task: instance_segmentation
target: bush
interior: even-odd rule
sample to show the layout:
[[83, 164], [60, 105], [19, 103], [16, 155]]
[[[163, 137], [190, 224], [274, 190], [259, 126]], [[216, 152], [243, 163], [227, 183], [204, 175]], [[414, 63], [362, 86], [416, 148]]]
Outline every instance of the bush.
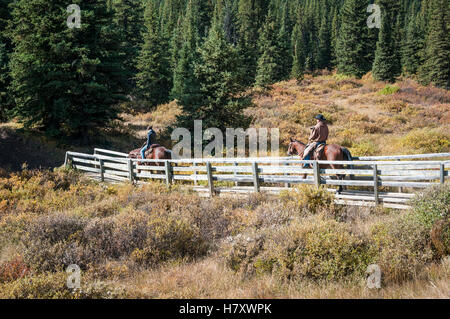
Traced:
[[431, 230], [431, 228], [435, 222], [441, 219], [447, 218], [449, 216], [450, 198], [450, 184], [444, 184], [431, 187], [427, 189], [423, 192], [418, 194], [412, 201], [413, 212], [417, 214], [418, 217], [426, 227]]
[[22, 278], [12, 282], [0, 284], [0, 298], [3, 299], [87, 299], [123, 298], [127, 295], [120, 289], [115, 289], [104, 283], [99, 282], [95, 282], [91, 284], [84, 284], [82, 278], [81, 289], [74, 290], [67, 288], [67, 278], [68, 274], [64, 272], [46, 273], [30, 277]]
[[23, 277], [27, 276], [30, 271], [29, 267], [24, 263], [21, 256], [16, 256], [11, 260], [0, 264], [0, 283], [2, 283], [16, 280]]
[[170, 217], [157, 217], [151, 220], [148, 225], [149, 229], [147, 238], [143, 249], [138, 248], [134, 250], [131, 256], [134, 261], [141, 264], [153, 265], [171, 259], [187, 258], [191, 259], [197, 257], [205, 255], [208, 249], [208, 245], [200, 235], [199, 230], [186, 220], [181, 220], [168, 216]]
[[286, 202], [291, 202], [295, 204], [298, 210], [303, 214], [315, 214], [321, 209], [332, 211], [334, 210], [334, 196], [329, 192], [328, 192], [324, 186], [317, 188], [310, 185], [300, 185], [289, 191], [283, 191], [280, 195], [282, 199]]
[[379, 95], [389, 95], [397, 93], [400, 89], [400, 88], [396, 86], [386, 85], [383, 89], [378, 92]]
[[377, 145], [370, 141], [363, 141], [352, 145], [350, 149], [351, 152], [353, 156], [368, 156], [377, 155], [379, 152]]
[[417, 129], [412, 131], [400, 139], [400, 144], [404, 147], [411, 149], [418, 150], [422, 152], [429, 153], [447, 152], [450, 151], [450, 137], [448, 134], [435, 130], [427, 128]]
[[235, 240], [226, 256], [227, 264], [231, 269], [248, 275], [267, 272], [271, 272], [285, 279], [298, 279], [302, 278], [335, 280], [344, 278], [348, 276], [363, 276], [367, 266], [370, 262], [372, 253], [367, 242], [363, 239], [351, 233], [348, 225], [318, 215], [304, 219], [296, 219], [289, 225], [280, 227], [265, 234], [261, 233], [257, 236], [243, 236]]
[[372, 227], [370, 237], [376, 256], [372, 262], [380, 266], [382, 273], [382, 279], [385, 284], [395, 283], [399, 283], [412, 278], [428, 263], [432, 260], [432, 252], [429, 246], [430, 238], [430, 231], [428, 227], [418, 219], [416, 214], [409, 213], [398, 216], [389, 221], [377, 223]]

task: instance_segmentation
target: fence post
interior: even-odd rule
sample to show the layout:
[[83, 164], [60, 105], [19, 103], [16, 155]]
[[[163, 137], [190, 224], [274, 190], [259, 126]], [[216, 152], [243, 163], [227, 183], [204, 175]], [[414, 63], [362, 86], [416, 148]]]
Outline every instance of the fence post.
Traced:
[[133, 163], [132, 159], [128, 159], [128, 167], [129, 179], [132, 184], [134, 182], [133, 169]]
[[207, 174], [208, 184], [209, 192], [211, 197], [214, 196], [214, 188], [213, 179], [211, 163], [209, 162], [207, 162], [206, 165]]
[[260, 192], [260, 184], [258, 168], [258, 164], [255, 162], [253, 162], [252, 165], [253, 174], [254, 188], [255, 192]]
[[101, 182], [104, 182], [104, 161], [103, 159], [99, 159], [99, 164], [100, 168], [99, 166], [100, 172], [100, 178]]
[[378, 173], [377, 164], [374, 164], [373, 167], [373, 172], [374, 190], [374, 195], [375, 205], [378, 206], [379, 204], [378, 184]]
[[192, 163], [192, 167], [195, 169], [193, 170], [194, 176], [194, 186], [197, 186], [198, 184], [197, 177], [196, 162], [194, 161]]
[[[236, 187], [240, 185], [239, 184], [236, 177], [237, 177], [237, 171], [235, 170], [234, 170], [233, 174], [234, 172], [234, 177], [236, 178], [235, 185]], [[232, 164], [236, 167], [239, 165], [235, 162]]]
[[[400, 194], [401, 193], [403, 192], [403, 188], [400, 186], [398, 189]], [[401, 159], [397, 159], [397, 161], [401, 161]]]
[[313, 166], [314, 178], [314, 182], [316, 187], [319, 188], [321, 183], [320, 178], [320, 167], [317, 162], [318, 161], [314, 161]]
[[166, 181], [166, 185], [169, 186], [172, 182], [171, 163], [169, 161], [165, 161], [165, 169]]
[[65, 157], [65, 161], [64, 165], [67, 169], [68, 163], [68, 154], [66, 151]]
[[441, 163], [440, 166], [440, 183], [443, 184], [445, 183], [445, 168], [444, 163]]
[[[290, 187], [290, 183], [285, 183], [285, 188], [289, 188]], [[284, 173], [284, 176], [289, 176], [289, 173]], [[284, 164], [287, 166], [289, 166], [289, 163]]]

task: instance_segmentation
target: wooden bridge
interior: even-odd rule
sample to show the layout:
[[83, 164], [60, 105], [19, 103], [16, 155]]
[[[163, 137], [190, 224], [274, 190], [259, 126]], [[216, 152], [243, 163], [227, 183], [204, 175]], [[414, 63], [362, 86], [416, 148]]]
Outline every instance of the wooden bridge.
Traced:
[[[95, 149], [93, 154], [66, 152], [65, 165], [88, 173], [90, 177], [103, 182], [121, 182], [144, 183], [150, 180], [161, 180], [168, 184], [177, 183], [189, 185], [203, 196], [234, 194], [247, 194], [253, 192], [263, 192], [274, 194], [298, 184], [337, 186], [345, 186], [346, 190], [337, 195], [336, 189], [326, 188], [335, 194], [335, 200], [337, 204], [367, 206], [375, 206], [380, 204], [388, 208], [405, 209], [409, 208], [408, 203], [416, 191], [437, 184], [444, 184], [449, 177], [450, 165], [450, 153], [427, 154], [394, 156], [378, 156], [354, 158], [354, 162], [340, 161], [301, 161], [294, 157], [272, 158], [229, 158], [154, 160], [129, 159], [125, 153], [101, 149]], [[346, 164], [346, 169], [322, 169], [323, 164]], [[347, 174], [346, 180], [337, 180], [335, 174]], [[311, 164], [312, 168], [302, 168], [305, 163]], [[307, 178], [303, 179], [305, 173]]]

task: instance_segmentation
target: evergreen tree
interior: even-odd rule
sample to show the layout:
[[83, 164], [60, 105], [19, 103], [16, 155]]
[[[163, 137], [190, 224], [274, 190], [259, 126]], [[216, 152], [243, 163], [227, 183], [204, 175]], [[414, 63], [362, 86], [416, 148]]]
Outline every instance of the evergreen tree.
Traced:
[[15, 102], [13, 115], [18, 117], [27, 127], [33, 126], [38, 127], [50, 135], [77, 135], [87, 138], [88, 133], [108, 125], [110, 121], [117, 118], [118, 109], [113, 106], [120, 100], [124, 99], [125, 73], [122, 66], [124, 62], [120, 44], [122, 40], [117, 25], [112, 22], [112, 14], [107, 9], [107, 2], [99, 0], [83, 2], [82, 27], [70, 29], [66, 24], [66, 1], [58, 0], [51, 1], [43, 0], [16, 0], [12, 13], [12, 25], [11, 38], [15, 49], [11, 56], [11, 72], [12, 82], [11, 87]]
[[242, 84], [240, 71], [242, 70], [240, 66], [241, 62], [237, 48], [228, 42], [226, 39], [223, 27], [215, 18], [208, 37], [199, 49], [200, 59], [194, 66], [194, 72], [200, 83], [198, 103], [192, 104], [182, 104], [183, 108], [183, 113], [178, 118], [178, 125], [193, 130], [194, 125], [194, 120], [199, 119], [203, 120], [203, 126], [206, 128], [216, 127], [223, 131], [229, 127], [241, 127], [246, 128], [249, 123], [243, 114], [243, 109], [249, 105], [250, 100], [241, 94], [245, 88]]
[[6, 36], [6, 31], [7, 23], [10, 18], [10, 12], [8, 6], [11, 1], [9, 0], [1, 0], [0, 3], [0, 122], [5, 121], [7, 112], [11, 107], [11, 99], [9, 98], [8, 87], [10, 84], [9, 68], [8, 67], [9, 59], [8, 57], [11, 52], [11, 45], [9, 40]]
[[245, 84], [250, 85], [254, 83], [256, 77], [257, 65], [259, 54], [258, 46], [254, 44], [258, 43], [260, 26], [264, 24], [266, 14], [268, 5], [268, 0], [239, 0], [238, 7], [238, 25], [239, 23], [238, 37], [240, 54], [243, 60], [243, 66], [245, 70], [244, 74]]
[[449, 4], [447, 0], [431, 0], [430, 7], [430, 16], [425, 53], [425, 59], [424, 64], [419, 71], [419, 75], [422, 83], [427, 84], [431, 83], [436, 86], [446, 88], [450, 88], [450, 34], [449, 30], [450, 8]]
[[394, 82], [396, 77], [400, 74], [398, 56], [397, 56], [395, 40], [393, 35], [395, 23], [395, 0], [384, 0], [379, 2], [381, 3], [383, 9], [382, 14], [381, 28], [379, 34], [379, 38], [375, 55], [375, 59], [372, 70], [374, 79], [381, 81]]
[[136, 76], [136, 82], [139, 93], [149, 104], [152, 107], [168, 101], [170, 88], [171, 76], [169, 69], [170, 63], [170, 58], [169, 53], [160, 32], [158, 17], [155, 4], [151, 1], [146, 4], [145, 15], [145, 24], [146, 30], [144, 34], [144, 42], [137, 61], [137, 67], [138, 73]]
[[306, 55], [305, 36], [303, 30], [303, 26], [300, 20], [295, 26], [292, 34], [293, 52], [293, 65], [291, 75], [299, 84], [303, 80], [304, 76]]
[[406, 33], [406, 37], [405, 44], [402, 50], [402, 63], [404, 71], [408, 75], [416, 74], [420, 66], [423, 62], [421, 53], [424, 47], [424, 34], [422, 30], [420, 30], [420, 26], [416, 19], [412, 18], [409, 22], [408, 27]]
[[194, 73], [194, 66], [200, 58], [199, 56], [198, 49], [200, 38], [197, 27], [197, 20], [199, 7], [197, 1], [198, 0], [189, 0], [184, 20], [181, 26], [180, 36], [181, 44], [181, 48], [177, 57], [177, 64], [173, 74], [173, 87], [171, 93], [171, 98], [178, 100], [178, 102], [186, 108], [193, 106], [199, 103], [199, 87], [200, 85], [197, 78]]
[[125, 55], [125, 69], [127, 73], [128, 82], [131, 88], [135, 86], [134, 79], [137, 73], [136, 62], [142, 42], [142, 34], [144, 30], [143, 17], [144, 8], [143, 5], [143, 1], [129, 0], [112, 0], [111, 6], [114, 11], [114, 19], [122, 34], [123, 43], [122, 44]]
[[347, 75], [360, 77], [370, 70], [372, 63], [367, 58], [368, 51], [367, 46], [369, 45], [368, 37], [367, 16], [366, 11], [368, 4], [368, 0], [345, 0], [344, 5], [341, 11], [341, 26], [339, 32], [340, 34], [337, 45], [337, 53], [336, 51], [338, 66], [337, 64], [338, 72]]
[[330, 33], [329, 26], [326, 15], [324, 15], [322, 19], [321, 26], [319, 31], [318, 64], [318, 68], [323, 69], [330, 68], [331, 64], [331, 37]]
[[256, 86], [265, 87], [276, 82], [281, 79], [280, 74], [281, 74], [279, 65], [280, 57], [279, 27], [276, 16], [276, 6], [272, 0], [259, 40], [258, 45], [260, 52], [260, 57], [258, 60], [256, 80]]
[[279, 73], [277, 76], [277, 80], [284, 80], [288, 78], [290, 74], [292, 67], [293, 61], [291, 51], [292, 53], [291, 36], [292, 32], [290, 29], [290, 23], [288, 13], [288, 8], [287, 3], [284, 3], [281, 12], [280, 23], [280, 27], [277, 40], [279, 49], [279, 60], [277, 61]]

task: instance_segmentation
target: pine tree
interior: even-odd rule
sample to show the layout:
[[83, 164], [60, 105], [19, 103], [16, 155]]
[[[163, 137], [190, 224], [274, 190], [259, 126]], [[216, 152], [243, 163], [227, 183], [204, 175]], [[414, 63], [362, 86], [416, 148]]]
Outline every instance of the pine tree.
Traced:
[[291, 77], [297, 80], [299, 84], [304, 78], [305, 65], [306, 55], [305, 36], [303, 30], [303, 26], [300, 20], [295, 26], [292, 34], [293, 52], [293, 65], [291, 73]]
[[11, 1], [9, 0], [2, 0], [0, 3], [0, 122], [5, 121], [7, 116], [6, 115], [7, 112], [11, 107], [12, 100], [9, 98], [8, 87], [10, 84], [9, 68], [8, 67], [9, 59], [8, 57], [11, 52], [11, 45], [9, 40], [6, 36], [6, 32], [7, 22], [10, 18], [10, 12], [8, 6]]
[[276, 7], [273, 0], [272, 1], [258, 42], [258, 46], [260, 51], [260, 57], [258, 60], [256, 80], [255, 85], [261, 87], [265, 87], [280, 80], [280, 75], [279, 64], [280, 58], [279, 27], [276, 16]]
[[290, 24], [288, 12], [288, 8], [287, 3], [284, 3], [281, 12], [280, 23], [280, 27], [277, 40], [279, 49], [279, 57], [278, 64], [279, 66], [278, 71], [277, 80], [284, 80], [288, 78], [290, 74], [292, 67], [292, 53], [291, 36], [292, 32], [290, 29]]
[[216, 17], [210, 30], [209, 35], [205, 41], [199, 49], [200, 59], [194, 66], [194, 72], [200, 83], [199, 95], [199, 99], [198, 103], [192, 104], [182, 104], [183, 108], [183, 113], [178, 118], [178, 125], [193, 130], [194, 120], [199, 119], [203, 120], [203, 126], [206, 128], [216, 127], [223, 131], [229, 127], [241, 127], [246, 128], [249, 124], [247, 119], [243, 116], [243, 109], [249, 105], [250, 100], [241, 94], [245, 88], [242, 84], [240, 70], [241, 61], [236, 47], [229, 43], [226, 39], [223, 27]]
[[331, 37], [330, 33], [329, 26], [326, 15], [324, 15], [322, 19], [321, 26], [319, 32], [319, 36], [318, 59], [318, 68], [322, 69], [331, 68]]
[[338, 65], [337, 66], [339, 73], [352, 76], [360, 77], [370, 70], [372, 63], [367, 58], [368, 51], [367, 46], [369, 45], [368, 41], [367, 20], [366, 10], [369, 2], [365, 0], [346, 0], [342, 9], [341, 10], [341, 26], [339, 32], [340, 34], [337, 45], [337, 53], [336, 51]]
[[379, 38], [375, 55], [375, 59], [372, 70], [374, 79], [381, 81], [394, 82], [396, 77], [400, 74], [399, 64], [395, 41], [393, 33], [394, 33], [393, 27], [395, 26], [395, 1], [391, 0], [384, 0], [379, 2], [381, 3], [383, 9], [382, 14], [381, 28], [379, 34]]
[[70, 29], [66, 24], [67, 17], [65, 9], [68, 3], [61, 0], [19, 0], [14, 2], [11, 38], [15, 49], [11, 56], [11, 72], [12, 82], [11, 87], [15, 103], [13, 114], [28, 127], [33, 126], [41, 129], [51, 135], [69, 135], [87, 138], [89, 134], [108, 125], [110, 121], [117, 118], [118, 110], [115, 106], [117, 102], [124, 99], [125, 73], [123, 67], [124, 62], [120, 44], [122, 40], [117, 25], [112, 22], [112, 13], [108, 11], [106, 1], [97, 0], [83, 3], [82, 27]]
[[197, 20], [199, 7], [197, 1], [198, 0], [190, 0], [187, 7], [186, 14], [182, 23], [180, 32], [181, 48], [178, 53], [176, 67], [173, 73], [173, 87], [171, 93], [171, 98], [178, 100], [178, 102], [186, 108], [193, 107], [199, 103], [199, 83], [197, 78], [194, 73], [194, 65], [200, 59], [198, 51], [200, 36], [197, 27]]
[[137, 73], [136, 62], [142, 43], [142, 34], [144, 30], [143, 17], [144, 8], [143, 5], [143, 1], [129, 0], [112, 0], [111, 6], [114, 11], [114, 19], [122, 34], [123, 42], [122, 44], [125, 55], [125, 69], [127, 73], [128, 82], [131, 88], [135, 86], [134, 79]]
[[436, 86], [446, 88], [450, 88], [450, 35], [449, 31], [450, 7], [447, 0], [431, 0], [430, 9], [430, 18], [425, 51], [425, 58], [424, 65], [420, 68], [419, 75], [422, 83], [427, 84], [431, 83]]
[[7, 64], [7, 56], [6, 45], [2, 42], [0, 36], [0, 123], [6, 119], [7, 104], [7, 100], [8, 96], [7, 87], [9, 83], [8, 69]]
[[336, 55], [337, 47], [337, 43], [339, 32], [339, 23], [338, 8], [334, 8], [333, 13], [333, 17], [331, 29], [331, 64], [332, 66], [336, 66], [337, 62], [337, 53]]
[[145, 24], [146, 30], [144, 34], [144, 42], [137, 61], [137, 67], [138, 73], [136, 76], [137, 87], [140, 95], [149, 103], [151, 108], [159, 104], [167, 102], [169, 97], [171, 75], [169, 70], [170, 62], [170, 57], [168, 52], [164, 43], [164, 39], [161, 35], [159, 27], [158, 17], [155, 4], [150, 1], [146, 4], [145, 15]]
[[424, 33], [420, 30], [420, 26], [415, 17], [409, 21], [408, 27], [406, 33], [406, 38], [404, 47], [402, 49], [402, 63], [404, 72], [408, 75], [412, 75], [417, 73], [419, 67], [423, 62], [421, 53], [424, 47]]
[[245, 68], [244, 77], [246, 85], [251, 85], [255, 82], [259, 52], [258, 47], [254, 44], [258, 43], [260, 26], [264, 24], [266, 14], [269, 0], [239, 0], [238, 7], [238, 21], [239, 27], [238, 34], [238, 38], [240, 54], [243, 60], [243, 67]]

